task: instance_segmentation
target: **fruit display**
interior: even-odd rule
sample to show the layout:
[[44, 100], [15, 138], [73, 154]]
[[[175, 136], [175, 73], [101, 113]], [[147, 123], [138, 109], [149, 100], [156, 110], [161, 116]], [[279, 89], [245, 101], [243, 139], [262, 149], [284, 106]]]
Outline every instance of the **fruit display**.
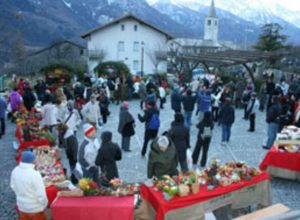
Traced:
[[111, 180], [110, 183], [112, 187], [113, 191], [112, 190], [112, 195], [117, 196], [126, 196], [136, 194], [139, 192], [139, 184], [130, 184], [126, 183], [123, 181], [117, 178], [115, 178]]
[[298, 153], [300, 153], [300, 128], [299, 128], [295, 126], [287, 126], [283, 128], [281, 132], [277, 134], [276, 140], [274, 144], [277, 150], [281, 152]]
[[158, 179], [157, 178], [153, 178], [154, 190], [159, 190], [163, 192], [163, 195], [166, 200], [170, 200], [175, 196], [185, 196], [198, 193], [200, 188], [204, 187], [210, 190], [218, 186], [226, 186], [246, 180], [251, 180], [253, 177], [261, 174], [261, 171], [255, 168], [249, 166], [244, 162], [228, 162], [221, 166], [215, 158], [211, 163], [209, 167], [201, 171], [198, 170], [194, 172], [181, 173], [177, 176], [172, 177], [165, 175]]
[[45, 185], [48, 186], [52, 185], [58, 182], [64, 181], [65, 179], [63, 168], [60, 162], [58, 161], [59, 157], [59, 152], [58, 148], [54, 147], [44, 146], [43, 146], [33, 149], [33, 151], [36, 157], [36, 167], [35, 165], [36, 170], [40, 172], [43, 178], [44, 182]]
[[299, 140], [300, 142], [300, 128], [299, 128], [295, 126], [291, 125], [292, 126], [287, 126], [283, 128], [281, 132], [277, 134], [277, 140]]

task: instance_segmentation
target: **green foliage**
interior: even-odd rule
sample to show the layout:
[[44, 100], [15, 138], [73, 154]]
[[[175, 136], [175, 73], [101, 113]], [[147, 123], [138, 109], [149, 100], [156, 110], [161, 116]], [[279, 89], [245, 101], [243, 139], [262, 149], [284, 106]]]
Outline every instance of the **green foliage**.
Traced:
[[[262, 31], [259, 37], [259, 39], [256, 45], [254, 45], [254, 48], [260, 51], [268, 52], [272, 52], [277, 51], [281, 49], [285, 49], [290, 47], [286, 45], [285, 44], [287, 39], [286, 35], [280, 34], [283, 29], [279, 24], [275, 23], [268, 23], [270, 24], [266, 24], [262, 27]], [[269, 62], [270, 67], [274, 67], [276, 64], [281, 58], [279, 57], [272, 57], [268, 60]]]
[[128, 77], [130, 73], [130, 71], [126, 64], [122, 63], [124, 62], [110, 61], [106, 61], [108, 62], [104, 62], [97, 65], [94, 70], [99, 76], [103, 76], [104, 75], [114, 77]]

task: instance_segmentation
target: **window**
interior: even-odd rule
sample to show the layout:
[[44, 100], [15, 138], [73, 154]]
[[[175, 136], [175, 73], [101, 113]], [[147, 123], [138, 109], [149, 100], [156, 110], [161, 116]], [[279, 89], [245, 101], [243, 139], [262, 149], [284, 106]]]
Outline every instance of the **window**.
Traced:
[[124, 31], [125, 29], [125, 25], [123, 23], [121, 26], [121, 30]]
[[139, 61], [138, 60], [134, 60], [133, 63], [133, 70], [139, 70]]
[[118, 52], [120, 52], [125, 51], [125, 45], [124, 41], [119, 41], [118, 44]]
[[209, 27], [211, 24], [211, 20], [208, 20], [207, 23]]
[[215, 26], [217, 26], [218, 22], [216, 20], [215, 22]]
[[134, 31], [137, 31], [138, 30], [138, 26], [136, 25], [134, 25]]
[[139, 50], [139, 42], [135, 41], [133, 43], [133, 50], [134, 52], [138, 52]]

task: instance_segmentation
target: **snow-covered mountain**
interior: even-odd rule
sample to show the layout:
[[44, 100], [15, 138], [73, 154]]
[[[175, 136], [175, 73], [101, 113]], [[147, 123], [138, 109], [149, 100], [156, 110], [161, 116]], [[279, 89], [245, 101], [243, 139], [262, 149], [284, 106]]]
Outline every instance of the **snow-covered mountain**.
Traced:
[[[252, 21], [259, 25], [275, 21], [282, 20], [291, 23], [300, 29], [300, 1], [298, 0], [291, 1], [283, 0], [225, 0], [215, 0], [216, 7], [222, 9], [248, 21]], [[209, 6], [212, 0], [147, 0], [151, 4], [155, 4], [160, 2], [177, 5], [181, 5], [197, 11], [205, 6]]]

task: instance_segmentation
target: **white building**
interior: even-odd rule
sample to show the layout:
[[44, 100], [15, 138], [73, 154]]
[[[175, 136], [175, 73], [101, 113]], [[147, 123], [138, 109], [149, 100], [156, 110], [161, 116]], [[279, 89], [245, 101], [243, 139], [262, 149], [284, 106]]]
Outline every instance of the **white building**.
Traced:
[[88, 41], [88, 51], [89, 55], [88, 64], [89, 70], [91, 73], [100, 61], [122, 61], [128, 66], [132, 74], [138, 74], [142, 73], [146, 74], [158, 72], [166, 72], [167, 68], [167, 61], [165, 60], [158, 59], [157, 52], [167, 52], [168, 48], [168, 41], [174, 38], [166, 32], [138, 18], [131, 14], [129, 14], [89, 31], [81, 36]]

